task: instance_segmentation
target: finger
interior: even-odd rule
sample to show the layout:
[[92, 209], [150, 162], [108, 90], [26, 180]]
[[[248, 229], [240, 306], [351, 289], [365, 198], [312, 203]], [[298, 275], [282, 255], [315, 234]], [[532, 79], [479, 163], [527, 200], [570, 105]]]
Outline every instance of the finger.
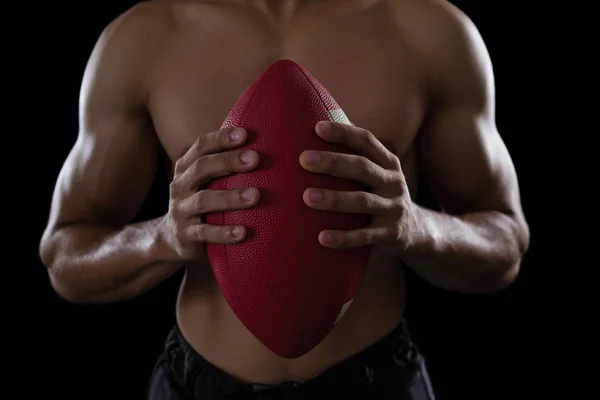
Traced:
[[316, 129], [317, 134], [325, 140], [336, 143], [339, 143], [353, 149], [382, 167], [392, 169], [398, 169], [400, 164], [397, 156], [386, 148], [370, 131], [358, 127], [340, 123], [322, 121], [317, 124]]
[[259, 191], [255, 188], [240, 188], [242, 189], [222, 190], [206, 190], [200, 191], [182, 201], [179, 205], [179, 212], [186, 218], [194, 217], [202, 214], [227, 210], [244, 209], [255, 205], [259, 199]]
[[300, 157], [300, 164], [307, 170], [312, 172], [328, 174], [336, 177], [340, 177], [357, 181], [372, 187], [380, 187], [389, 183], [394, 177], [393, 172], [386, 170], [372, 161], [362, 156], [338, 153], [318, 151], [304, 151]]
[[203, 185], [212, 179], [230, 174], [236, 172], [243, 172], [248, 171], [256, 167], [258, 163], [258, 154], [254, 151], [249, 150], [245, 151], [230, 151], [222, 153], [206, 155], [198, 159], [184, 172], [179, 177], [175, 178], [176, 186], [185, 191], [195, 190], [199, 187]]
[[341, 231], [329, 230], [320, 232], [318, 239], [323, 246], [330, 248], [341, 249], [356, 248], [369, 245], [386, 240], [388, 233], [385, 228], [379, 228], [369, 227], [361, 229], [345, 231]]
[[303, 199], [306, 204], [312, 208], [331, 211], [349, 213], [382, 214], [393, 210], [395, 206], [392, 200], [371, 193], [365, 192], [338, 191], [322, 189], [311, 188], [306, 190], [303, 195]]
[[201, 224], [192, 224], [194, 225], [189, 225], [185, 228], [181, 239], [188, 242], [199, 242], [221, 244], [231, 244], [236, 243], [244, 239], [247, 232], [244, 226], [230, 226]]
[[232, 127], [223, 129], [205, 134], [199, 137], [185, 153], [176, 163], [175, 168], [175, 175], [181, 174], [185, 171], [199, 158], [206, 155], [215, 153], [239, 146], [244, 143], [247, 137], [247, 133], [245, 129]]

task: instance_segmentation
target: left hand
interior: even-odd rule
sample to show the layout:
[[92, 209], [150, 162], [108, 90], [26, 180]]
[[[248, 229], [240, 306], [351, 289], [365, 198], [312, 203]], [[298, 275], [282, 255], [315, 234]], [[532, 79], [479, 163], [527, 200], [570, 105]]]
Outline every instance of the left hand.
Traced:
[[317, 134], [326, 141], [344, 145], [355, 150], [360, 155], [354, 155], [320, 151], [305, 151], [300, 156], [300, 162], [303, 168], [311, 172], [327, 174], [357, 181], [371, 188], [371, 192], [353, 192], [308, 188], [303, 195], [304, 202], [309, 206], [316, 209], [347, 213], [363, 213], [371, 215], [371, 225], [361, 229], [346, 231], [327, 230], [320, 232], [318, 239], [322, 245], [331, 248], [351, 248], [369, 245], [373, 245], [389, 253], [398, 253], [409, 246], [409, 223], [414, 207], [398, 157], [391, 152], [370, 132], [364, 129], [344, 124], [328, 122], [320, 122], [316, 128]]

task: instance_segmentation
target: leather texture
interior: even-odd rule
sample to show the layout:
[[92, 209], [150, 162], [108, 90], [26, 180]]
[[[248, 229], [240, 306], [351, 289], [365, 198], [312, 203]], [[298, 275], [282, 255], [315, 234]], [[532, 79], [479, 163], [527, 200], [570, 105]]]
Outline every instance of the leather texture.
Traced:
[[337, 213], [312, 209], [303, 202], [303, 191], [310, 187], [361, 192], [368, 189], [356, 182], [304, 170], [299, 163], [299, 155], [306, 150], [320, 150], [347, 153], [353, 153], [343, 146], [329, 143], [318, 137], [315, 131], [315, 123], [344, 114], [327, 90], [301, 66], [290, 60], [281, 60], [271, 65], [252, 82], [238, 100], [223, 123], [223, 127], [240, 126], [248, 130], [248, 141], [242, 149], [252, 149], [259, 153], [260, 165], [251, 172], [234, 174], [213, 180], [207, 188], [217, 190], [256, 186], [262, 198], [254, 208], [206, 214], [206, 222], [212, 224], [239, 225], [247, 227], [248, 236], [243, 242], [232, 245], [207, 244], [208, 257], [220, 287], [237, 317], [263, 344], [276, 354], [288, 358], [296, 358], [307, 353], [325, 338], [354, 296], [363, 278], [370, 253], [370, 247], [344, 250], [327, 249], [318, 242], [318, 232], [327, 229], [349, 230], [368, 226], [369, 215]]

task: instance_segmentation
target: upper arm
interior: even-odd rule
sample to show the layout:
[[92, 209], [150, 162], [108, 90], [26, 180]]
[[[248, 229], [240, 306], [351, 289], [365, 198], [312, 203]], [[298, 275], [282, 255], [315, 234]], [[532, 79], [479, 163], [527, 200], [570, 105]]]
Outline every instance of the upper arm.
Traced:
[[159, 152], [159, 144], [152, 128], [152, 124], [144, 106], [145, 87], [144, 62], [147, 51], [141, 40], [145, 32], [146, 11], [137, 7], [120, 16], [107, 27], [99, 38], [87, 64], [81, 86], [79, 114], [79, 131], [76, 141], [61, 170], [55, 187], [48, 230], [75, 223], [102, 223], [116, 225], [129, 222], [140, 209], [154, 178]]
[[524, 219], [521, 207], [517, 177], [511, 157], [497, 129], [495, 118], [495, 92], [492, 66], [486, 46], [474, 25], [464, 14], [452, 7], [444, 7], [438, 15], [436, 40], [427, 56], [432, 97], [430, 108], [423, 125], [418, 142], [418, 150], [421, 168], [433, 194], [443, 209], [449, 213], [460, 214], [478, 211], [496, 211], [509, 215], [524, 226]]

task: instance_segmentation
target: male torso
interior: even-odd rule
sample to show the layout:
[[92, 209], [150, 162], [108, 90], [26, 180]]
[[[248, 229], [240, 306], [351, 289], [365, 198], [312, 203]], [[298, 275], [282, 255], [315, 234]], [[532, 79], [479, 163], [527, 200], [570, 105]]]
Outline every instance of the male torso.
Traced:
[[[145, 43], [140, 43], [142, 60], [147, 109], [156, 133], [173, 164], [199, 136], [218, 129], [230, 108], [249, 83], [270, 64], [279, 59], [292, 59], [306, 68], [328, 89], [354, 124], [371, 131], [399, 157], [413, 197], [416, 189], [418, 171], [415, 141], [428, 107], [428, 81], [419, 47], [423, 28], [416, 28], [423, 20], [421, 6], [412, 0], [386, 1], [345, 0], [292, 2], [266, 1], [157, 1], [128, 18], [152, 18], [156, 21]], [[405, 307], [404, 280], [400, 264], [376, 253], [371, 258], [367, 274], [353, 305], [327, 338], [310, 353], [298, 359], [288, 360], [276, 356], [255, 339], [233, 314], [218, 287], [208, 263], [188, 264], [177, 305], [177, 319], [183, 334], [196, 350], [212, 363], [243, 380], [267, 383], [305, 379], [359, 351], [386, 334], [398, 324]]]

